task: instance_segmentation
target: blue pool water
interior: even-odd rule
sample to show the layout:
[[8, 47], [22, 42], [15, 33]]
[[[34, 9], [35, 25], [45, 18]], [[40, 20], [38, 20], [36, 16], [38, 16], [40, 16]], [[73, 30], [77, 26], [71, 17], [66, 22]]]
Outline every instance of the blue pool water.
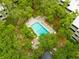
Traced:
[[33, 30], [35, 30], [39, 35], [46, 34], [49, 32], [39, 23], [37, 22], [32, 25]]

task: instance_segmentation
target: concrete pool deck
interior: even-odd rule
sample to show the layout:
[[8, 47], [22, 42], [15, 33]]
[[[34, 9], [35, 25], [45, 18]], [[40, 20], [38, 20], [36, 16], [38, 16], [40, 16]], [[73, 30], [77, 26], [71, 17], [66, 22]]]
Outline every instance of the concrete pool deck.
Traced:
[[[32, 26], [34, 23], [38, 22], [45, 28], [46, 28], [49, 33], [53, 33], [56, 34], [56, 31], [50, 26], [45, 22], [45, 18], [43, 17], [37, 16], [39, 17], [29, 19], [27, 23], [26, 21], [26, 24], [27, 26], [32, 28], [33, 29]], [[39, 36], [35, 30], [32, 31], [34, 31], [37, 35], [37, 37], [33, 39], [31, 43], [32, 43], [32, 48], [34, 49], [38, 49], [39, 47], [40, 41], [39, 43], [39, 38], [40, 34]]]
[[[39, 17], [29, 19], [29, 20], [26, 24], [27, 26], [32, 28], [32, 25], [37, 22], [41, 24], [44, 28], [46, 28], [49, 33], [54, 33], [55, 34], [56, 33], [54, 29], [49, 26], [45, 21], [44, 19], [46, 18], [42, 17], [38, 16]], [[36, 32], [37, 31], [32, 30], [38, 35], [39, 36]]]

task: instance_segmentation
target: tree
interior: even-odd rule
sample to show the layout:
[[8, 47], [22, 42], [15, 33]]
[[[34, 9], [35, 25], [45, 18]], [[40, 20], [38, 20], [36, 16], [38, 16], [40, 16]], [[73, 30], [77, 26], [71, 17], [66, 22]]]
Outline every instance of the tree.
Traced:
[[11, 58], [16, 59], [20, 58], [19, 57], [18, 53], [17, 55], [18, 51], [19, 46], [20, 47], [17, 40], [16, 35], [14, 31], [15, 27], [12, 25], [6, 25], [4, 22], [0, 21], [0, 34], [1, 32], [0, 37], [0, 59], [13, 59]]
[[56, 58], [54, 59], [78, 59], [79, 56], [76, 56], [79, 54], [77, 53], [79, 50], [77, 49], [79, 49], [78, 45], [74, 45], [72, 42], [68, 41], [67, 41], [66, 45], [62, 48], [58, 48], [56, 52], [55, 53], [54, 57]]
[[30, 1], [28, 0], [17, 0], [17, 2], [14, 0], [8, 0], [4, 1], [6, 0], [1, 0], [1, 2], [5, 4], [5, 7], [7, 7], [8, 13], [7, 21], [8, 23], [6, 24], [12, 24], [16, 25], [18, 21], [20, 24], [21, 20], [24, 24], [26, 20], [27, 22], [28, 18], [32, 17], [32, 13], [33, 11], [31, 7], [32, 3], [31, 5], [31, 0]]
[[40, 36], [40, 40], [38, 41], [40, 41], [40, 45], [42, 48], [50, 50], [56, 46], [58, 39], [54, 34], [50, 34], [46, 35]]
[[[57, 59], [78, 59], [79, 57], [79, 44], [75, 43], [74, 45], [74, 43], [70, 41], [71, 37], [71, 32], [69, 28], [71, 24], [71, 23], [75, 17], [79, 15], [75, 13], [69, 13], [66, 9], [68, 2], [68, 1], [65, 2], [63, 6], [59, 5], [58, 0], [40, 0], [42, 1], [38, 0], [5, 0], [7, 1], [3, 0], [0, 0], [1, 3], [4, 3], [7, 8], [8, 12], [8, 16], [6, 20], [6, 22], [0, 21], [0, 59], [38, 59], [43, 53], [46, 49], [51, 50], [51, 52], [54, 47], [57, 48], [57, 51], [55, 51], [54, 58]], [[36, 36], [32, 29], [27, 27], [25, 24], [26, 21], [31, 17], [40, 16], [38, 15], [42, 16], [46, 16], [47, 18], [48, 23], [52, 26], [54, 26], [53, 28], [55, 29], [57, 33], [55, 34], [51, 34], [41, 35], [39, 38], [40, 43], [39, 48], [39, 49], [35, 50], [34, 51], [31, 47], [32, 44], [31, 42], [35, 37], [36, 39]], [[66, 42], [62, 42], [65, 38]]]

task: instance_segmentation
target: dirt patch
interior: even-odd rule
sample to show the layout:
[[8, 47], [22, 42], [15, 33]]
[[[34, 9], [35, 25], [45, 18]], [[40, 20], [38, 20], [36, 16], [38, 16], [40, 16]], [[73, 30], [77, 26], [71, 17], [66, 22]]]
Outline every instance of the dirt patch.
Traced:
[[15, 29], [17, 36], [18, 41], [21, 46], [24, 46], [25, 44], [25, 42], [24, 37], [22, 33], [16, 25], [16, 29]]
[[59, 41], [58, 42], [57, 47], [64, 47], [66, 45], [67, 39], [65, 37], [61, 37]]
[[53, 22], [52, 21], [53, 27], [57, 32], [59, 30], [60, 26], [60, 18], [58, 17], [57, 16]]

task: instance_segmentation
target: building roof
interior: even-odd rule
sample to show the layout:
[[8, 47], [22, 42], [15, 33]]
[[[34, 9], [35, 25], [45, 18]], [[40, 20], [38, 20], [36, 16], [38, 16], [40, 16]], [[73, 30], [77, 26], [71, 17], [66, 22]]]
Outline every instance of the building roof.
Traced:
[[72, 11], [74, 12], [78, 11], [79, 13], [79, 0], [71, 0], [68, 7], [67, 8]]
[[[69, 0], [70, 2], [68, 7], [66, 8], [69, 9], [69, 10], [74, 12], [78, 11], [79, 13], [79, 0]], [[65, 2], [67, 0], [62, 0], [60, 1]]]
[[47, 51], [43, 54], [42, 59], [52, 59], [52, 55]]
[[70, 0], [60, 0], [63, 2], [68, 1], [72, 1]]
[[78, 29], [79, 27], [79, 16], [77, 16], [75, 20], [74, 20], [72, 24], [76, 26]]
[[63, 2], [65, 2], [65, 0], [60, 0]]
[[79, 29], [77, 30], [78, 32], [79, 30]]
[[0, 3], [0, 11], [3, 11], [4, 9], [4, 8]]

